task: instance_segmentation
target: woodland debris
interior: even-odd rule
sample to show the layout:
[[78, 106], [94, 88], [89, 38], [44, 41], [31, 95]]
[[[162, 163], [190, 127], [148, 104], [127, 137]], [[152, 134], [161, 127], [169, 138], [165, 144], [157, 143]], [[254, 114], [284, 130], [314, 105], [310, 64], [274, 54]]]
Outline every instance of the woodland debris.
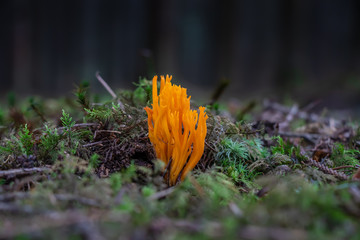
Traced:
[[323, 164], [320, 163], [311, 159], [307, 159], [307, 160], [309, 164], [318, 168], [322, 171], [328, 174], [329, 174], [333, 175], [342, 180], [347, 180], [350, 178], [347, 175], [341, 172], [339, 172], [328, 167]]
[[19, 169], [1, 170], [0, 173], [0, 178], [14, 178], [25, 175], [30, 175], [36, 173], [40, 173], [52, 171], [50, 167], [34, 167], [32, 168], [23, 168]]

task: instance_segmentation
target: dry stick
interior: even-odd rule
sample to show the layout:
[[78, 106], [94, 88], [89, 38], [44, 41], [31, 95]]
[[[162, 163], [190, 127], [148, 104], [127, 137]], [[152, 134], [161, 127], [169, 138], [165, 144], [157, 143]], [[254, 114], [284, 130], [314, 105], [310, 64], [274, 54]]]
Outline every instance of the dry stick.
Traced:
[[216, 229], [215, 230], [216, 233], [221, 233], [221, 224], [217, 222], [207, 222], [207, 226], [203, 223], [195, 222], [196, 221], [176, 220], [170, 219], [166, 217], [160, 217], [162, 218], [154, 219], [151, 224], [153, 228], [158, 228], [156, 227], [161, 226], [165, 229], [173, 229], [171, 228], [179, 229], [183, 232], [192, 232], [194, 233], [199, 232], [203, 233], [204, 231], [208, 229], [209, 228], [206, 227], [210, 225], [212, 230]]
[[337, 170], [347, 168], [358, 168], [356, 166], [348, 165], [344, 165], [346, 166], [341, 166], [332, 168], [333, 170]]
[[[86, 127], [97, 126], [101, 124], [95, 123], [78, 123], [80, 124], [75, 124], [72, 126], [72, 130], [73, 128], [82, 127]], [[60, 127], [55, 129], [59, 131], [58, 133], [61, 134], [65, 128], [66, 127]]]
[[307, 159], [307, 160], [309, 164], [314, 166], [318, 168], [322, 171], [328, 174], [334, 175], [335, 176], [342, 180], [347, 180], [350, 178], [347, 175], [341, 172], [339, 172], [328, 167], [316, 161], [311, 159]]
[[168, 188], [164, 190], [157, 192], [147, 198], [150, 200], [157, 200], [161, 198], [165, 197], [171, 194], [175, 189], [175, 187], [171, 187], [169, 188]]
[[6, 203], [0, 202], [0, 212], [14, 213], [29, 214], [33, 213], [34, 211], [32, 207], [28, 206], [21, 206], [17, 204], [11, 203]]
[[320, 134], [316, 134], [302, 133], [286, 132], [278, 132], [278, 135], [287, 137], [302, 138], [303, 138], [309, 141], [310, 142], [315, 144], [316, 142], [321, 136]]
[[87, 144], [82, 145], [82, 147], [89, 147], [102, 144], [107, 141], [97, 141], [99, 142], [95, 142]]
[[242, 210], [233, 202], [230, 202], [228, 206], [229, 206], [230, 211], [237, 217], [242, 217], [244, 215]]
[[56, 200], [63, 201], [75, 201], [81, 204], [93, 207], [102, 207], [101, 203], [97, 200], [96, 199], [88, 198], [80, 196], [78, 196], [70, 194], [54, 194], [54, 198], [55, 196]]
[[7, 177], [12, 177], [31, 174], [36, 173], [46, 172], [51, 170], [50, 168], [46, 167], [36, 167], [32, 168], [26, 168], [16, 169], [6, 170], [0, 171], [0, 178]]
[[[101, 76], [100, 75], [98, 70], [95, 75], [97, 79], [109, 93], [113, 98], [114, 100], [115, 98], [116, 100], [117, 96], [114, 92]], [[121, 110], [124, 111], [124, 105], [118, 98], [118, 101], [117, 101]]]
[[122, 134], [124, 133], [119, 131], [113, 130], [97, 130], [95, 131], [95, 135], [96, 137], [97, 133], [103, 133], [101, 132], [111, 133]]
[[138, 126], [143, 123], [145, 123], [149, 120], [148, 119], [145, 119], [141, 120], [130, 126], [123, 128], [119, 129], [123, 131], [109, 130], [96, 130], [96, 132], [104, 132], [113, 133], [122, 134]]
[[308, 112], [309, 111], [318, 105], [321, 101], [322, 100], [317, 100], [315, 101], [310, 103], [304, 107], [303, 108], [302, 110], [305, 112]]
[[[81, 196], [79, 196], [71, 194], [54, 194], [55, 199], [59, 201], [75, 201], [81, 204], [93, 207], [106, 207], [106, 205], [102, 205], [99, 201], [99, 200], [94, 199]], [[32, 196], [27, 192], [13, 192], [15, 193], [10, 193], [0, 194], [0, 202], [6, 202], [15, 200], [20, 199], [30, 198]]]
[[[77, 123], [79, 124], [73, 124], [75, 125], [71, 127], [73, 128], [82, 127], [97, 126], [101, 124], [95, 123]], [[60, 127], [56, 128], [57, 131], [61, 131], [59, 133], [61, 134], [62, 132], [65, 128], [66, 127]], [[34, 129], [34, 131], [41, 130], [45, 128], [43, 127], [38, 128]], [[0, 127], [1, 129], [1, 125]]]
[[284, 121], [279, 123], [279, 131], [283, 131], [281, 130], [288, 128], [290, 124], [293, 120], [295, 115], [296, 115], [298, 111], [298, 106], [296, 104], [292, 106]]
[[140, 124], [147, 123], [148, 119], [146, 118], [147, 119], [140, 120], [134, 124], [125, 128], [121, 129], [121, 130], [125, 132], [128, 131], [129, 131], [134, 128], [140, 125]]
[[28, 197], [31, 195], [27, 192], [10, 192], [8, 193], [0, 194], [0, 202], [3, 201], [5, 202], [12, 201], [16, 199], [23, 199]]
[[117, 96], [114, 92], [109, 86], [103, 79], [100, 75], [98, 70], [95, 75], [98, 80], [103, 86], [110, 94], [114, 99], [118, 97]]

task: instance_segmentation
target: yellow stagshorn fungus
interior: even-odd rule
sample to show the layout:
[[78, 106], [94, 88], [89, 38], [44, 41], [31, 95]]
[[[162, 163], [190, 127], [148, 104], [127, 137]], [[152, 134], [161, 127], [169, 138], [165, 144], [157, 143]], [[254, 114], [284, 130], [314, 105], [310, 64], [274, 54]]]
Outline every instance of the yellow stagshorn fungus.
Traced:
[[165, 177], [170, 185], [175, 185], [179, 179], [183, 180], [189, 171], [193, 169], [200, 159], [203, 154], [206, 134], [207, 132], [206, 121], [208, 117], [205, 112], [205, 107], [199, 107], [199, 111], [190, 109], [190, 97], [187, 96], [186, 89], [180, 86], [172, 85], [171, 81], [172, 76], [161, 76], [160, 94], [157, 93], [157, 75], [153, 79], [152, 94], [153, 100], [152, 109], [148, 107], [145, 108], [148, 116], [149, 137], [155, 149], [157, 158], [163, 161], [167, 167]]

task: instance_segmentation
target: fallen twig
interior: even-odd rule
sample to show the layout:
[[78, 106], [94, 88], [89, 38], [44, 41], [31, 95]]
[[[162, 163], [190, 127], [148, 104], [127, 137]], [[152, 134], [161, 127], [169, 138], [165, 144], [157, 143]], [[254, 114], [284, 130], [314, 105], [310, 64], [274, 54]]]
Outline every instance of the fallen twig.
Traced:
[[332, 168], [333, 170], [337, 170], [347, 168], [359, 168], [357, 166], [349, 165], [344, 165], [346, 166], [341, 166]]
[[242, 217], [244, 215], [242, 210], [233, 202], [230, 202], [229, 204], [229, 208], [232, 213], [237, 217]]
[[147, 118], [142, 120], [141, 120], [137, 122], [134, 124], [122, 129], [122, 131], [126, 132], [131, 130], [136, 127], [142, 124], [147, 123], [148, 119]]
[[29, 206], [22, 206], [17, 204], [11, 203], [6, 203], [0, 202], [0, 212], [14, 213], [29, 214], [33, 213], [33, 208]]
[[279, 124], [279, 130], [282, 131], [283, 129], [287, 129], [292, 121], [293, 121], [295, 115], [298, 113], [299, 109], [297, 105], [296, 104], [292, 106], [285, 119], [286, 120], [280, 123]]
[[[85, 205], [93, 207], [103, 207], [106, 205], [102, 205], [98, 200], [81, 196], [77, 196], [72, 194], [53, 194], [55, 195], [50, 195], [52, 196], [58, 201], [75, 201], [83, 205]], [[27, 192], [14, 192], [10, 193], [0, 194], [0, 202], [7, 202], [16, 200], [21, 199], [30, 198], [31, 196], [32, 195]], [[3, 209], [7, 209], [10, 210], [12, 209], [11, 205], [2, 205]]]
[[16, 199], [23, 199], [29, 197], [30, 194], [27, 192], [11, 192], [9, 193], [5, 193], [0, 195], [0, 201], [6, 202], [15, 200]]
[[279, 135], [282, 136], [294, 138], [303, 138], [312, 143], [315, 144], [320, 137], [321, 139], [321, 135], [319, 134], [302, 133], [290, 132], [278, 132]]
[[107, 141], [98, 141], [96, 142], [95, 142], [87, 144], [82, 145], [82, 147], [90, 147], [102, 144]]
[[171, 194], [175, 189], [175, 187], [172, 187], [168, 188], [164, 190], [157, 192], [147, 198], [150, 200], [156, 200], [162, 198]]
[[9, 177], [14, 177], [18, 176], [27, 175], [35, 173], [38, 173], [47, 172], [51, 170], [51, 168], [47, 167], [35, 167], [33, 168], [29, 168], [13, 169], [0, 171], [0, 178]]
[[115, 100], [117, 97], [117, 96], [114, 92], [110, 87], [100, 75], [98, 71], [97, 71], [95, 75], [97, 79], [109, 93]]
[[113, 130], [96, 130], [94, 135], [96, 136], [93, 138], [96, 138], [97, 133], [103, 133], [101, 132], [112, 133], [118, 134], [122, 134], [124, 133], [119, 131]]
[[216, 229], [211, 235], [215, 235], [216, 238], [217, 234], [222, 232], [222, 227], [221, 223], [217, 222], [207, 222], [207, 224], [198, 221], [176, 220], [171, 219], [166, 217], [162, 217], [162, 218], [155, 219], [153, 220], [151, 225], [153, 229], [158, 229], [158, 230], [170, 228], [175, 228], [179, 229], [183, 232], [191, 232], [195, 233], [199, 232], [203, 232], [203, 233], [208, 229], [209, 225], [210, 225], [213, 230]]
[[[75, 125], [71, 128], [73, 129], [74, 128], [85, 127], [96, 126], [100, 125], [97, 123], [81, 123], [77, 124], [73, 124]], [[60, 127], [55, 130], [57, 130], [59, 134], [63, 134], [62, 133], [65, 128], [66, 127]]]
[[[97, 71], [95, 75], [97, 79], [109, 93], [113, 98], [113, 99], [117, 99], [117, 95], [114, 92], [101, 76], [100, 77], [99, 71], [98, 73]], [[117, 101], [121, 110], [124, 111], [125, 107], [124, 109], [124, 105], [118, 98], [118, 101]]]

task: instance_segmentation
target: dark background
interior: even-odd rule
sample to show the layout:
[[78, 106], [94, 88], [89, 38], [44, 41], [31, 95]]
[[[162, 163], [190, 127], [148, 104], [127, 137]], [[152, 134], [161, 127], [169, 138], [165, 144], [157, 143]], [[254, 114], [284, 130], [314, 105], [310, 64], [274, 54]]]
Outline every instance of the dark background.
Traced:
[[106, 81], [114, 88], [120, 87], [131, 88], [140, 76], [150, 77], [154, 74], [173, 74], [175, 82], [187, 87], [203, 98], [208, 98], [218, 82], [224, 78], [229, 79], [231, 84], [224, 94], [223, 99], [234, 97], [241, 99], [269, 97], [279, 98], [290, 97], [304, 102], [321, 99], [326, 105], [338, 107], [360, 104], [360, 0], [297, 0], [224, 0], [220, 1], [204, 0], [158, 0], [154, 1], [140, 0], [117, 1], [103, 0], [0, 0], [1, 37], [0, 42], [0, 93], [4, 94], [11, 90], [23, 96], [34, 94], [57, 96], [71, 92], [75, 84], [85, 80], [91, 82], [94, 91], [102, 89], [95, 79], [95, 73], [98, 69]]

